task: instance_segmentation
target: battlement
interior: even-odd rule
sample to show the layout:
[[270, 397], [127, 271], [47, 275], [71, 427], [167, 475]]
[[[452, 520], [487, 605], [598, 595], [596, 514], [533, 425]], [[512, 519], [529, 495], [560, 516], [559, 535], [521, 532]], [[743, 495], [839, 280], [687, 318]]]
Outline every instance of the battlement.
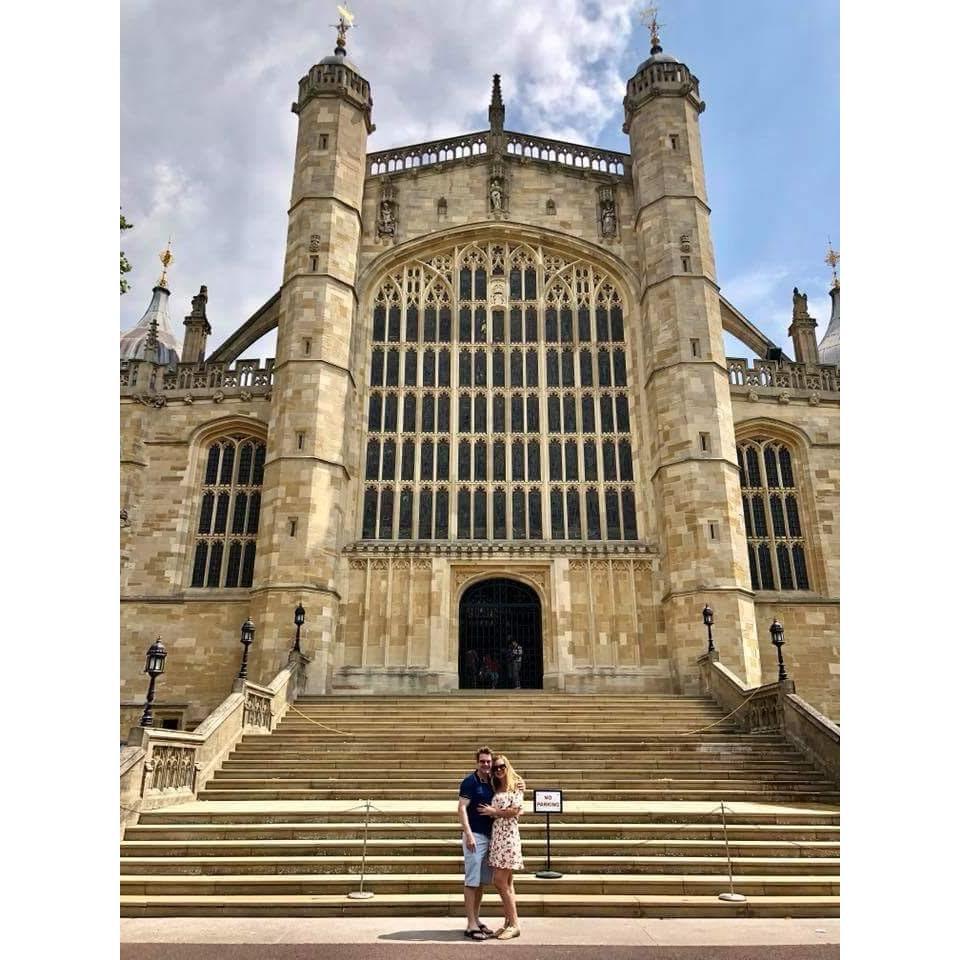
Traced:
[[685, 65], [674, 61], [653, 58], [640, 67], [637, 72], [627, 83], [627, 93], [623, 102], [625, 113], [624, 132], [628, 132], [628, 127], [632, 114], [640, 107], [652, 98], [663, 95], [689, 97], [700, 114], [705, 110], [705, 103], [700, 96], [698, 80]]
[[[630, 154], [548, 139], [510, 131], [503, 131], [505, 157], [522, 161], [533, 160], [552, 165], [625, 178]], [[491, 131], [487, 130], [439, 140], [367, 154], [368, 177], [414, 170], [423, 167], [461, 161], [472, 163], [489, 152]]]
[[259, 360], [237, 360], [233, 366], [228, 362], [181, 363], [175, 366], [168, 367], [144, 360], [123, 360], [120, 364], [120, 379], [121, 397], [132, 398], [162, 407], [168, 400], [178, 399], [190, 402], [195, 399], [212, 398], [217, 401], [233, 396], [248, 399], [254, 396], [269, 396], [272, 389], [274, 358], [269, 358], [261, 366]]
[[743, 394], [759, 388], [768, 391], [811, 391], [821, 394], [834, 394], [838, 400], [840, 388], [839, 366], [830, 365], [813, 365], [784, 361], [780, 362], [761, 360], [750, 361], [739, 358], [727, 358], [727, 366], [731, 393]]
[[372, 132], [373, 126], [371, 120], [372, 100], [369, 83], [354, 70], [347, 60], [339, 62], [334, 58], [327, 58], [335, 62], [322, 62], [313, 66], [299, 82], [298, 99], [291, 106], [292, 112], [299, 114], [309, 100], [316, 96], [331, 92], [344, 95], [363, 111], [365, 116], [368, 132]]

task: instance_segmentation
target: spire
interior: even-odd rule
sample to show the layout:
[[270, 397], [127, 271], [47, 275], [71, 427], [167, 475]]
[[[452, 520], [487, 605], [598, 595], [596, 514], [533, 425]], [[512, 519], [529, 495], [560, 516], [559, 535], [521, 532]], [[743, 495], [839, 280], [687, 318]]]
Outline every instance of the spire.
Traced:
[[659, 32], [662, 25], [657, 19], [658, 9], [655, 4], [651, 3], [640, 12], [641, 23], [649, 30], [651, 39], [651, 46], [650, 55], [656, 55], [663, 52], [660, 42], [660, 37]]
[[493, 74], [493, 85], [490, 105], [488, 109], [488, 116], [492, 133], [496, 135], [502, 134], [505, 115], [505, 109], [501, 93], [500, 78], [500, 74]]
[[338, 5], [337, 9], [340, 16], [337, 23], [334, 25], [337, 29], [337, 44], [334, 51], [335, 55], [342, 56], [346, 56], [346, 35], [348, 30], [352, 28], [354, 21], [354, 16], [345, 5]]
[[840, 366], [840, 289], [838, 281], [830, 290], [832, 304], [831, 317], [825, 334], [819, 345], [820, 363]]

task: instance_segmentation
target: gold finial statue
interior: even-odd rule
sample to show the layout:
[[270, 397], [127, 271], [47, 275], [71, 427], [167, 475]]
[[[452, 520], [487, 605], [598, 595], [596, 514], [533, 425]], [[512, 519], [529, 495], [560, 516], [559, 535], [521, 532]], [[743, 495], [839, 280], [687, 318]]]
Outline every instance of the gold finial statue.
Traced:
[[172, 242], [172, 236], [168, 241], [167, 247], [159, 256], [163, 269], [157, 285], [162, 287], [166, 287], [166, 277], [167, 269], [174, 259], [170, 249]]
[[836, 266], [840, 258], [839, 252], [834, 250], [828, 236], [828, 252], [824, 262], [828, 264], [831, 268], [833, 273], [833, 281], [831, 289], [835, 289], [839, 287], [839, 281], [837, 275]]
[[662, 52], [660, 45], [660, 37], [659, 32], [662, 25], [657, 19], [658, 9], [654, 3], [650, 3], [640, 11], [640, 16], [641, 22], [650, 31], [651, 41], [651, 53]]
[[338, 32], [336, 53], [346, 53], [346, 37], [347, 31], [354, 25], [354, 16], [345, 5], [337, 5], [337, 9], [340, 16], [338, 22], [334, 25]]

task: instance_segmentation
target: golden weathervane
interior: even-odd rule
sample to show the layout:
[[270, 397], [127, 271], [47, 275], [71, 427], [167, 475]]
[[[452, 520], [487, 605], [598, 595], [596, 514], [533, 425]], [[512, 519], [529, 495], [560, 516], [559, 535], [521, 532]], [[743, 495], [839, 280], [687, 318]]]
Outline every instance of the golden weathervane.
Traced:
[[825, 258], [825, 262], [831, 267], [833, 274], [832, 290], [839, 287], [839, 281], [837, 275], [836, 266], [840, 258], [839, 252], [834, 250], [828, 236], [828, 252]]
[[345, 5], [337, 5], [337, 10], [340, 15], [338, 22], [334, 25], [338, 31], [337, 42], [338, 48], [345, 50], [346, 46], [346, 37], [347, 31], [354, 25], [354, 16]]
[[651, 48], [660, 47], [660, 30], [663, 25], [657, 20], [658, 12], [658, 8], [654, 3], [650, 3], [640, 11], [640, 19], [642, 24], [650, 31], [651, 41]]
[[158, 286], [166, 287], [166, 277], [167, 269], [174, 259], [170, 249], [172, 242], [172, 236], [168, 241], [167, 247], [159, 256], [163, 269], [158, 282]]

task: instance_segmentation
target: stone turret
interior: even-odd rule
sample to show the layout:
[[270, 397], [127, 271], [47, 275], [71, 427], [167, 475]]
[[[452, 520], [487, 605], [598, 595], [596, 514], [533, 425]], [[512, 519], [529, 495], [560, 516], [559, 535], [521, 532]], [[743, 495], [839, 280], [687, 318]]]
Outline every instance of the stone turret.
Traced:
[[793, 291], [793, 308], [792, 321], [788, 331], [793, 341], [796, 362], [815, 365], [820, 362], [815, 331], [817, 326], [816, 320], [808, 314], [807, 295], [802, 293], [795, 287]]
[[211, 327], [206, 316], [207, 292], [207, 285], [201, 285], [198, 295], [192, 298], [192, 311], [184, 320], [185, 333], [182, 360], [186, 363], [199, 363], [204, 361], [207, 337], [211, 334]]
[[830, 320], [825, 334], [819, 345], [820, 364], [840, 365], [840, 289], [839, 282], [835, 282], [830, 291], [832, 306]]
[[678, 689], [690, 694], [698, 689], [697, 657], [703, 650], [702, 608], [709, 604], [725, 632], [724, 659], [750, 686], [760, 681], [760, 662], [741, 502], [734, 433], [698, 120], [705, 107], [697, 80], [688, 67], [663, 52], [655, 21], [651, 26], [651, 52], [626, 85], [624, 130], [629, 136], [635, 208], [637, 271], [642, 280], [637, 327], [644, 389], [654, 524], [661, 556], [662, 611]]
[[304, 652], [318, 657], [310, 671], [310, 692], [324, 692], [326, 680], [326, 657], [338, 620], [343, 585], [338, 581], [338, 557], [352, 512], [353, 486], [346, 466], [351, 454], [353, 411], [358, 405], [359, 372], [352, 369], [357, 304], [356, 280], [368, 133], [372, 132], [370, 86], [346, 55], [346, 32], [351, 26], [341, 17], [335, 53], [321, 60], [300, 80], [297, 99], [292, 108], [298, 123], [282, 289], [280, 296], [273, 401], [264, 476], [262, 514], [251, 611], [262, 643], [251, 674], [266, 680], [286, 661], [293, 610], [300, 601], [308, 613], [308, 631], [303, 640]]

